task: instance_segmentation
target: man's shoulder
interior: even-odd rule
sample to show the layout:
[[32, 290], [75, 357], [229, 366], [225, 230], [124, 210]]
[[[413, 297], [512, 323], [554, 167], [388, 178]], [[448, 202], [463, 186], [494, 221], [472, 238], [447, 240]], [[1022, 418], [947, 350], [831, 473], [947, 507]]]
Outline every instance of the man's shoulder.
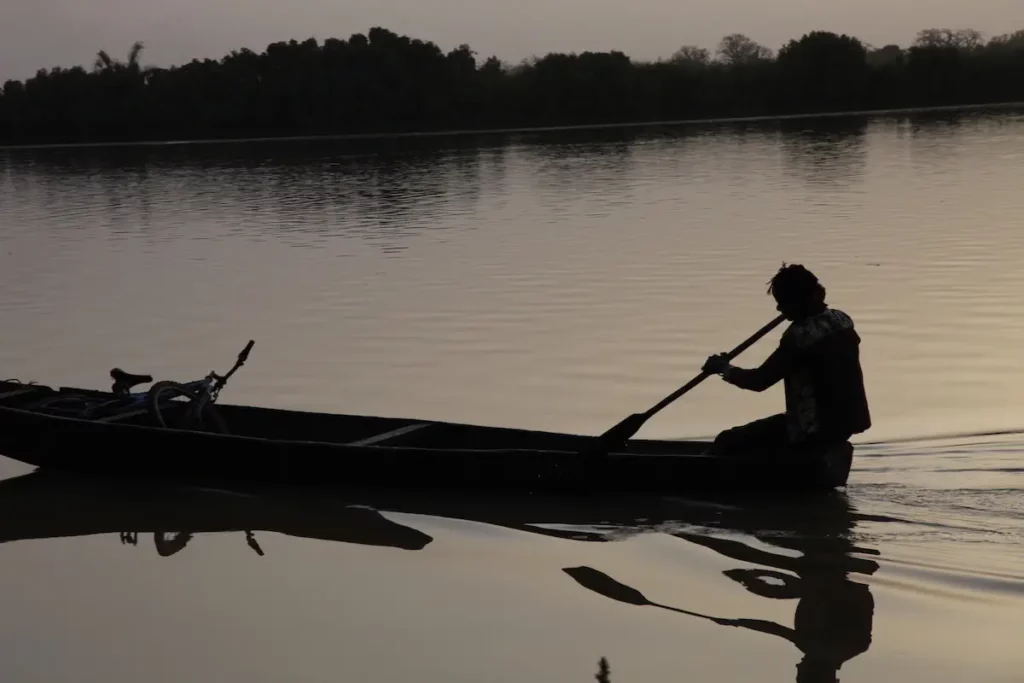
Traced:
[[821, 313], [801, 321], [792, 323], [783, 334], [782, 343], [789, 345], [797, 349], [804, 349], [812, 346], [826, 337], [836, 333], [854, 331], [854, 323], [852, 317], [842, 310], [835, 308], [827, 308]]
[[827, 308], [823, 315], [827, 316], [833, 321], [837, 328], [842, 330], [854, 328], [854, 322], [851, 316], [844, 311], [837, 308]]

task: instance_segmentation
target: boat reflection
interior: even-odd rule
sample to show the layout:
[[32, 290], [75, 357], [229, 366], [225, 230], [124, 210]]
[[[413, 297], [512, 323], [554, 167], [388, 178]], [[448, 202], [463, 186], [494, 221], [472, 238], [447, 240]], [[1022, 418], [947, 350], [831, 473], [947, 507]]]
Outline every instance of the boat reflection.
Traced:
[[[158, 554], [163, 557], [168, 557], [177, 553], [185, 548], [195, 535], [193, 532], [178, 532], [170, 533], [162, 531], [153, 532], [154, 545]], [[247, 545], [260, 556], [264, 556], [265, 552], [259, 544], [252, 530], [245, 530]], [[134, 546], [138, 546], [138, 532], [122, 532], [120, 536], [122, 544], [128, 544]]]
[[117, 533], [124, 544], [138, 545], [139, 534], [152, 533], [157, 553], [165, 558], [183, 550], [196, 534], [245, 532], [248, 545], [259, 555], [264, 554], [253, 532], [264, 531], [317, 540], [413, 550], [423, 550], [433, 539], [423, 532], [389, 520], [376, 510], [353, 505], [344, 498], [299, 496], [288, 492], [242, 492], [96, 480], [35, 472], [0, 482], [0, 543], [30, 539], [63, 538]]
[[[687, 528], [671, 531], [672, 522], [662, 520], [660, 530], [712, 550], [728, 558], [763, 568], [732, 568], [723, 574], [752, 593], [767, 599], [797, 600], [792, 628], [769, 620], [712, 616], [651, 602], [638, 591], [592, 568], [576, 567], [564, 569], [577, 583], [608, 598], [636, 605], [649, 605], [712, 621], [723, 626], [743, 628], [785, 639], [798, 648], [803, 655], [796, 667], [796, 683], [836, 683], [842, 664], [870, 649], [875, 604], [868, 585], [851, 579], [851, 574], [871, 575], [880, 567], [877, 562], [858, 555], [879, 555], [876, 550], [855, 546], [853, 530], [858, 517], [845, 495], [837, 494], [791, 502], [715, 507], [695, 507], [677, 517]], [[783, 551], [779, 552], [754, 547], [740, 538], [724, 538], [707, 531], [738, 534]], [[703, 531], [693, 531], [692, 526], [703, 527]], [[786, 551], [798, 551], [798, 557]]]
[[663, 497], [588, 496], [458, 495], [363, 492], [262, 490], [245, 492], [121, 483], [37, 472], [0, 482], [0, 542], [119, 533], [122, 543], [138, 545], [140, 534], [152, 533], [156, 552], [164, 558], [183, 551], [197, 533], [243, 533], [254, 553], [263, 554], [255, 532], [266, 531], [319, 540], [421, 550], [434, 540], [428, 534], [387, 519], [379, 510], [471, 521], [581, 542], [611, 542], [643, 533], [665, 533], [712, 550], [745, 566], [725, 570], [724, 575], [751, 593], [768, 599], [797, 601], [792, 627], [766, 620], [703, 613], [652, 602], [641, 593], [588, 566], [563, 569], [575, 582], [608, 598], [635, 605], [650, 606], [786, 639], [803, 653], [796, 670], [796, 683], [835, 683], [842, 664], [869, 650], [875, 606], [869, 587], [851, 576], [874, 574], [879, 565], [864, 555], [879, 555], [876, 550], [856, 546], [854, 531], [857, 521], [868, 517], [857, 513], [843, 493], [803, 497], [786, 502], [760, 499], [700, 501]]

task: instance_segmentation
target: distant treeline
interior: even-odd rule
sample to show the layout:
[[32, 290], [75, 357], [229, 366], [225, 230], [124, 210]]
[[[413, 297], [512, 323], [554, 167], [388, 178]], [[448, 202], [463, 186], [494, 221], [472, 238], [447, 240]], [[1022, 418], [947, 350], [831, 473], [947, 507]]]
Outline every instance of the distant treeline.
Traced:
[[83, 142], [226, 137], [369, 133], [615, 123], [718, 117], [812, 113], [847, 110], [997, 103], [1024, 100], [1024, 30], [986, 40], [976, 30], [922, 30], [910, 48], [890, 45], [875, 49], [850, 36], [815, 31], [786, 44], [777, 54], [740, 33], [724, 37], [715, 52], [687, 45], [665, 60], [636, 62], [621, 52], [554, 53], [510, 66], [493, 57], [481, 61], [467, 44], [446, 53], [435, 44], [376, 28], [349, 38], [271, 43], [262, 54], [244, 48], [218, 60], [206, 59], [171, 68], [148, 68], [141, 65], [142, 43], [135, 44], [124, 61], [100, 51], [91, 71], [80, 67], [42, 70], [25, 82], [7, 81], [0, 96], [0, 143]]

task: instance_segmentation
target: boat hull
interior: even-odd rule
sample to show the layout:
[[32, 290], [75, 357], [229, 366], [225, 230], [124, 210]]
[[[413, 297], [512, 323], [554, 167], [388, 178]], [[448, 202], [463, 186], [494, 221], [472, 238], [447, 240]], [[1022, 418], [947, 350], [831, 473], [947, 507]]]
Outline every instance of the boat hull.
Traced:
[[835, 488], [846, 483], [853, 447], [846, 443], [809, 461], [782, 455], [724, 458], [703, 455], [707, 442], [632, 440], [625, 447], [595, 459], [580, 455], [593, 447], [594, 437], [428, 421], [318, 413], [225, 405], [217, 406], [232, 433], [228, 435], [160, 428], [145, 413], [119, 422], [105, 422], [51, 414], [37, 407], [40, 398], [60, 391], [41, 386], [7, 399], [18, 387], [0, 384], [0, 454], [40, 468], [92, 474], [225, 483], [301, 484], [410, 489], [449, 489], [577, 492], [598, 491], [671, 493], [687, 491], [782, 491]]

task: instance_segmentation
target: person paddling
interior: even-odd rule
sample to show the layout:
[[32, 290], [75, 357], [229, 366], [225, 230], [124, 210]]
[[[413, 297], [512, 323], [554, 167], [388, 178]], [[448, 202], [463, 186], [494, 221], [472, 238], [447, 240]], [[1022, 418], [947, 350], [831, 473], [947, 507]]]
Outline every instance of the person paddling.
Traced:
[[777, 349], [756, 370], [733, 367], [724, 354], [710, 355], [703, 368], [705, 372], [719, 375], [727, 382], [742, 389], [761, 392], [783, 380], [785, 389], [785, 412], [726, 430], [718, 435], [708, 452], [715, 455], [739, 455], [765, 453], [813, 454], [846, 442], [853, 435], [869, 430], [871, 421], [859, 356], [860, 338], [849, 315], [825, 304], [826, 291], [813, 273], [800, 264], [784, 264], [769, 283], [768, 293], [774, 296], [778, 310], [791, 324], [784, 332]]

